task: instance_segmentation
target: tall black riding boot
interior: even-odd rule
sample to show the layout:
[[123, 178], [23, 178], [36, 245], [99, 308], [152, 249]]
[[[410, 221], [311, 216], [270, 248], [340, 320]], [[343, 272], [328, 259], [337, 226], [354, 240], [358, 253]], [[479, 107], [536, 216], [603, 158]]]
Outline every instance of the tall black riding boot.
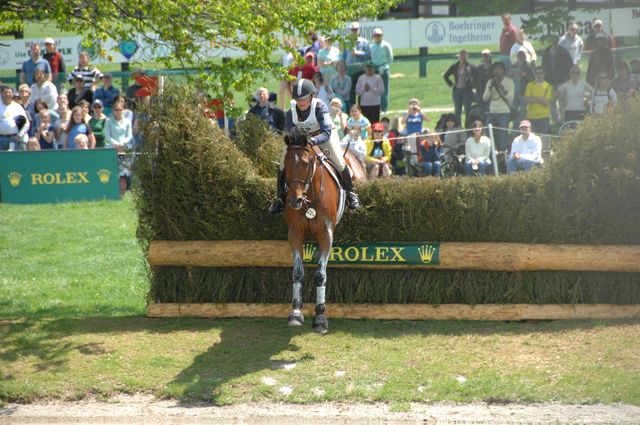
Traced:
[[272, 202], [267, 211], [271, 214], [276, 214], [281, 213], [284, 209], [284, 204], [286, 196], [285, 181], [284, 172], [279, 170], [278, 169], [277, 182], [277, 193], [276, 197]]
[[360, 207], [360, 203], [359, 199], [357, 195], [353, 190], [353, 186], [351, 174], [348, 167], [346, 165], [340, 176], [343, 187], [347, 193], [347, 203], [350, 209], [356, 209]]

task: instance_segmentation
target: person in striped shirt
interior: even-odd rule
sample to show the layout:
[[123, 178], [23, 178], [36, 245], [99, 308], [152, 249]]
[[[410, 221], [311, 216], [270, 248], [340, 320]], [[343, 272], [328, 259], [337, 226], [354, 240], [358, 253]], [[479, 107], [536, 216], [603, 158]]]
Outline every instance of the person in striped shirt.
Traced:
[[102, 79], [103, 73], [97, 68], [89, 64], [90, 59], [89, 57], [89, 53], [85, 51], [79, 52], [79, 63], [68, 76], [68, 81], [71, 82], [73, 81], [75, 76], [78, 75], [82, 76], [83, 82], [83, 87], [93, 90], [97, 82]]

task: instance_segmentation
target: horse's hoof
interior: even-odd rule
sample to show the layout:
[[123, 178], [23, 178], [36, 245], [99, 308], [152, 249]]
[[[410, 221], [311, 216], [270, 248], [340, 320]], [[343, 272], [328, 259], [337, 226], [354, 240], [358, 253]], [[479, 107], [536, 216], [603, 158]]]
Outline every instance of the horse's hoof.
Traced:
[[296, 312], [291, 312], [288, 317], [288, 325], [291, 326], [300, 326], [304, 324], [304, 315], [299, 311], [294, 311]]
[[314, 332], [324, 335], [328, 332], [328, 321], [325, 315], [315, 315], [313, 321], [312, 328]]

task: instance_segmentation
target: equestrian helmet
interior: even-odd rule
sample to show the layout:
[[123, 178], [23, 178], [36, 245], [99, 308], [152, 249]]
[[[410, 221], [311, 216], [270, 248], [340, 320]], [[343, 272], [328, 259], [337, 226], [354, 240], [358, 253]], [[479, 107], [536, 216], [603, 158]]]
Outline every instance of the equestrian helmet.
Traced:
[[314, 94], [315, 92], [315, 86], [310, 80], [304, 79], [299, 79], [295, 81], [295, 82], [292, 88], [292, 98], [296, 100], [301, 99]]

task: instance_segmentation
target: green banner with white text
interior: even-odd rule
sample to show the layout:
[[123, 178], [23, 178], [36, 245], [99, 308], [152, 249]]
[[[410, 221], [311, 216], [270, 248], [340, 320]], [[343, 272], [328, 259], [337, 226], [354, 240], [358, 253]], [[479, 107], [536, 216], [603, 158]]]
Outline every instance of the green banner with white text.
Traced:
[[119, 180], [117, 168], [117, 155], [115, 149], [93, 149], [87, 150], [66, 150], [22, 151], [0, 152], [0, 190], [2, 203], [24, 204], [106, 199], [119, 199]]
[[[439, 265], [440, 244], [428, 242], [403, 243], [391, 242], [380, 242], [378, 243], [365, 243], [335, 244], [332, 248], [329, 258], [329, 264], [340, 264], [401, 265]], [[317, 263], [320, 255], [318, 245], [314, 243], [304, 243], [303, 248], [303, 262], [310, 264]]]

